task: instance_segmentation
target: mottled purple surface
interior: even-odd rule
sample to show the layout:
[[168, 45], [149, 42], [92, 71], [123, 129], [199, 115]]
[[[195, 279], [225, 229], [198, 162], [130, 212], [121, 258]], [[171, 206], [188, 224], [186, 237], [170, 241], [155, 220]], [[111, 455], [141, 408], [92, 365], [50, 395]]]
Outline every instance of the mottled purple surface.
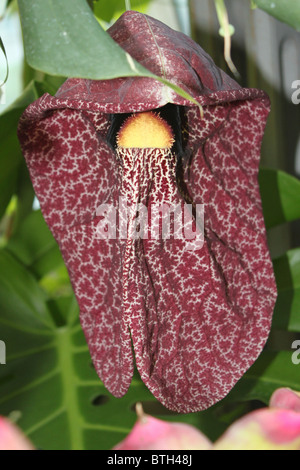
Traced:
[[[108, 32], [133, 57], [150, 70], [182, 87], [203, 105], [204, 116], [201, 120], [199, 109], [157, 81], [149, 78], [124, 78], [102, 81], [68, 79], [54, 98], [47, 94], [29, 106], [20, 121], [19, 137], [43, 214], [61, 249], [80, 308], [80, 318], [97, 372], [107, 388], [118, 398], [127, 392], [133, 371], [133, 343], [136, 365], [143, 380], [154, 396], [170, 409], [184, 413], [205, 409], [224, 397], [258, 357], [268, 337], [276, 294], [276, 287], [268, 249], [257, 178], [260, 154], [260, 146], [269, 109], [269, 100], [263, 91], [242, 88], [214, 65], [212, 59], [192, 40], [147, 16], [132, 11], [124, 14]], [[119, 196], [126, 196], [133, 205], [141, 201], [150, 208], [152, 203], [181, 204], [188, 199], [205, 206], [205, 238], [203, 248], [196, 250], [187, 250], [183, 239], [155, 240], [101, 240], [97, 235], [97, 227], [101, 219], [96, 212], [101, 203], [111, 204], [118, 210]], [[161, 107], [170, 102], [184, 106], [185, 117], [186, 154], [183, 159], [183, 186], [176, 181], [176, 155], [164, 149], [139, 149], [116, 152], [105, 142], [109, 126], [109, 113], [139, 112]], [[129, 214], [132, 222], [136, 214], [133, 209]]]

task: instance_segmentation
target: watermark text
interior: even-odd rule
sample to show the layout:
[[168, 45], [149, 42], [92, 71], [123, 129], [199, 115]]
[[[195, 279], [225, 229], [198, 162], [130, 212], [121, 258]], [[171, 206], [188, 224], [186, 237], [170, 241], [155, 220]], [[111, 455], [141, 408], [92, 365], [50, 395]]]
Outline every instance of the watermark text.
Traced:
[[0, 364], [1, 364], [5, 365], [6, 363], [6, 346], [4, 341], [0, 340]]
[[297, 105], [300, 104], [300, 80], [297, 80], [293, 81], [291, 86], [293, 90], [294, 88], [295, 90], [292, 94], [291, 99], [293, 104]]
[[295, 365], [299, 365], [300, 363], [300, 340], [296, 340], [292, 343], [291, 348], [296, 350], [292, 355], [292, 363]]
[[172, 205], [167, 203], [153, 204], [147, 206], [141, 203], [129, 204], [125, 198], [120, 196], [117, 208], [111, 204], [101, 204], [97, 209], [96, 214], [99, 219], [96, 230], [98, 239], [121, 239], [125, 240], [132, 239], [144, 239], [155, 240], [162, 239], [166, 240], [171, 239], [184, 241], [184, 249], [191, 250], [196, 250], [201, 249], [204, 243], [204, 204], [193, 204], [180, 203]]

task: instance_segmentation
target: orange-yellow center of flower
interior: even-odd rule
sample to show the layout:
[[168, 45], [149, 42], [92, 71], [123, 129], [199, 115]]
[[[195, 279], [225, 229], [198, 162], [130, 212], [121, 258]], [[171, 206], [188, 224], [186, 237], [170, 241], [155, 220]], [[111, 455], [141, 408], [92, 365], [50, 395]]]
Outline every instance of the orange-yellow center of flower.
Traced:
[[171, 148], [174, 142], [174, 138], [172, 129], [168, 123], [156, 113], [150, 111], [146, 112], [136, 113], [126, 119], [121, 127], [117, 136], [117, 143], [118, 147], [129, 148]]

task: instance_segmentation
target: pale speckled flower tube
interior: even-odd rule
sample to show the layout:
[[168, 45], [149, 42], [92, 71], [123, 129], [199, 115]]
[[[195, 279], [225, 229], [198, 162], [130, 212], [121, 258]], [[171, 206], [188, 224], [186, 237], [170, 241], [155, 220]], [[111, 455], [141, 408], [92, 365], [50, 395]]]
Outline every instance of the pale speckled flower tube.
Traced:
[[[168, 408], [183, 413], [206, 409], [224, 397], [258, 357], [268, 337], [276, 295], [276, 287], [267, 244], [258, 183], [260, 148], [269, 109], [269, 100], [264, 91], [242, 88], [215, 65], [210, 57], [190, 38], [145, 15], [131, 11], [124, 14], [108, 31], [112, 38], [146, 68], [180, 86], [193, 96], [203, 107], [202, 118], [198, 107], [151, 78], [124, 78], [102, 81], [68, 79], [54, 97], [46, 94], [29, 106], [21, 118], [18, 131], [22, 148], [43, 214], [62, 252], [80, 308], [80, 317], [97, 373], [111, 393], [118, 397], [125, 394], [131, 382], [135, 362], [142, 379], [156, 398]], [[120, 212], [120, 197], [129, 199], [129, 229], [137, 215], [137, 203], [149, 209], [158, 202], [177, 207], [204, 205], [204, 242], [201, 249], [185, 249], [186, 240], [174, 237], [171, 229], [169, 238], [118, 237], [118, 226], [114, 237], [102, 238], [97, 233], [101, 217], [99, 207], [110, 208], [112, 214]], [[140, 132], [146, 145], [123, 143], [121, 131], [140, 113], [149, 112], [170, 131], [171, 137], [167, 143], [147, 143], [148, 127]], [[162, 224], [165, 216], [153, 223]]]

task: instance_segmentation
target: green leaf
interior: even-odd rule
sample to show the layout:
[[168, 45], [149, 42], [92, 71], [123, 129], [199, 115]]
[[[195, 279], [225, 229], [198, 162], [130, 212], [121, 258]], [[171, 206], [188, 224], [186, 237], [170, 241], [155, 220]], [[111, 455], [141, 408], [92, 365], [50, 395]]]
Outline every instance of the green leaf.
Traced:
[[101, 27], [95, 18], [86, 1], [78, 0], [31, 0], [30, 4], [25, 0], [18, 0], [19, 6], [27, 61], [31, 67], [56, 76], [78, 77], [96, 79], [109, 79], [124, 76], [146, 75], [154, 76], [136, 62], [130, 62], [124, 50], [119, 47]]
[[261, 9], [265, 11], [279, 20], [288, 24], [300, 32], [300, 2], [297, 0], [255, 0], [255, 4]]
[[52, 95], [56, 95], [55, 94], [60, 87], [65, 81], [66, 77], [53, 76], [45, 74], [43, 78], [42, 82], [40, 82], [36, 81], [35, 84], [36, 88], [39, 93], [40, 96], [46, 92]]
[[277, 388], [284, 387], [288, 387], [295, 390], [300, 390], [300, 365], [295, 365], [292, 361], [292, 355], [295, 351], [291, 349], [291, 351], [282, 351], [278, 352], [264, 351], [255, 363], [237, 384], [223, 402], [255, 400], [259, 400], [263, 402], [267, 405], [272, 394]]
[[273, 261], [274, 269], [278, 290], [278, 297], [275, 308], [273, 322], [273, 327], [285, 329], [289, 331], [300, 332], [300, 248], [296, 248], [287, 252], [287, 253]]
[[25, 89], [24, 93], [0, 116], [0, 140], [1, 144], [0, 153], [0, 218], [2, 217], [9, 202], [12, 196], [16, 191], [17, 180], [21, 163], [23, 159], [16, 131], [19, 119], [22, 113], [27, 106], [38, 97], [38, 95], [33, 82]]
[[269, 228], [300, 218], [300, 181], [296, 178], [282, 171], [271, 169], [261, 168], [259, 175], [259, 181], [264, 215], [266, 227]]
[[4, 214], [7, 206], [16, 190], [16, 186], [21, 160], [21, 154], [16, 134], [15, 135], [16, 124], [21, 114], [17, 111], [12, 111], [4, 116], [0, 116], [0, 139], [1, 143], [0, 156], [0, 219]]
[[[95, 1], [94, 4], [94, 13], [96, 17], [103, 20], [107, 22], [110, 22], [114, 16], [119, 6], [119, 0], [111, 0], [108, 2], [104, 2], [100, 0], [101, 1]], [[124, 6], [124, 0], [121, 5]]]
[[[94, 13], [96, 17], [105, 21], [110, 22], [115, 16], [119, 16], [121, 14], [125, 11], [125, 0], [111, 0], [107, 1], [99, 0], [95, 0], [94, 3]], [[131, 0], [130, 4], [132, 9], [141, 12], [147, 7], [151, 0]]]
[[11, 232], [12, 234], [18, 231], [19, 227], [22, 222], [32, 211], [33, 204], [35, 196], [34, 190], [32, 184], [27, 166], [25, 161], [23, 158], [20, 168], [17, 187], [16, 191], [17, 205], [16, 211], [13, 217], [13, 223]]
[[[46, 298], [44, 293], [30, 273], [10, 254], [3, 249], [0, 253], [0, 287], [1, 323], [12, 326], [17, 329], [35, 331], [40, 335], [40, 331], [55, 325], [49, 313], [45, 303]], [[1, 335], [3, 334], [1, 328]]]
[[40, 210], [31, 213], [24, 221], [19, 228], [19, 229], [10, 239], [5, 248], [8, 250], [33, 272], [37, 277], [41, 277], [48, 273], [62, 264], [64, 264], [57, 244], [44, 220]]
[[23, 0], [18, 0], [27, 62], [32, 67], [51, 75], [101, 80], [129, 76], [143, 76], [156, 79], [172, 89], [181, 96], [200, 106], [189, 94], [179, 87], [164, 79], [156, 76], [142, 66], [127, 53], [101, 28], [86, 1], [77, 0]]
[[45, 222], [40, 210], [31, 212], [19, 227], [17, 232], [11, 237], [5, 247], [7, 251], [11, 253], [29, 269], [39, 280], [39, 284], [48, 296], [58, 301], [72, 294], [72, 289], [67, 270], [57, 244], [54, 238]]

